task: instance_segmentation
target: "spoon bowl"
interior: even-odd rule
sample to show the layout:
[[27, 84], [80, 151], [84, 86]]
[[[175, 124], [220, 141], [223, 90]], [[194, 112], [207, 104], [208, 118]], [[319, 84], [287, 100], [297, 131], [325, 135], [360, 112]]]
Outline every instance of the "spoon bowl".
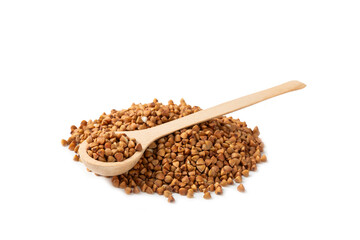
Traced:
[[142, 144], [142, 150], [134, 152], [134, 155], [120, 162], [103, 162], [94, 159], [87, 154], [88, 145], [87, 140], [81, 143], [78, 151], [81, 160], [87, 168], [96, 173], [103, 176], [114, 176], [122, 174], [128, 171], [135, 166], [142, 156], [146, 149], [151, 143], [160, 138], [178, 130], [203, 122], [207, 121], [213, 118], [221, 116], [258, 103], [265, 100], [288, 92], [298, 90], [303, 88], [307, 85], [299, 81], [293, 80], [277, 86], [255, 93], [212, 107], [166, 123], [150, 128], [142, 130], [116, 132], [125, 134], [130, 138], [135, 138], [137, 143]]
[[141, 144], [143, 148], [139, 151], [136, 151], [131, 157], [124, 160], [120, 162], [104, 162], [94, 159], [87, 154], [89, 144], [85, 141], [81, 143], [78, 152], [80, 156], [81, 161], [84, 163], [87, 168], [96, 173], [103, 176], [113, 176], [121, 174], [126, 172], [135, 166], [137, 162], [138, 162], [148, 146], [153, 142], [151, 137], [154, 131], [149, 131], [153, 128], [148, 128], [150, 129], [131, 131], [120, 131], [115, 133], [121, 133], [125, 134], [130, 138], [135, 138], [137, 142]]

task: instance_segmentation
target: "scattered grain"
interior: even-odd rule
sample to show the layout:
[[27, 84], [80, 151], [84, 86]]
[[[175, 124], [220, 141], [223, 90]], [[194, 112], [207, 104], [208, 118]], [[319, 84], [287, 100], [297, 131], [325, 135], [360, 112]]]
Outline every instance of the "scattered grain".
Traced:
[[205, 192], [203, 198], [206, 199], [211, 199], [211, 195], [210, 192]]
[[189, 198], [193, 198], [194, 196], [194, 190], [193, 189], [189, 189], [187, 192], [187, 197]]
[[61, 142], [62, 146], [64, 146], [64, 147], [68, 145], [68, 142], [64, 139], [62, 139]]
[[126, 195], [127, 194], [131, 194], [132, 193], [132, 189], [130, 187], [126, 187], [125, 190]]
[[244, 184], [239, 184], [239, 187], [238, 185], [237, 190], [240, 192], [244, 192], [245, 190], [244, 186], [242, 185]]
[[175, 201], [174, 197], [171, 195], [168, 197], [168, 202], [171, 203]]

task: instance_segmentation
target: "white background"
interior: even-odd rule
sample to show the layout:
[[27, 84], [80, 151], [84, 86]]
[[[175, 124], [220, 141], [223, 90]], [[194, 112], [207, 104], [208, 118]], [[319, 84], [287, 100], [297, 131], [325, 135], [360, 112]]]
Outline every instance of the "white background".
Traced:
[[[360, 1], [200, 1], [196, 0], [136, 1], [30, 1], [2, 0], [0, 4], [1, 157], [0, 238], [5, 239], [267, 239], [360, 239], [360, 207], [359, 186], [360, 182], [359, 141], [360, 19]], [[206, 201], [200, 194], [194, 200], [176, 195], [176, 204], [169, 204], [163, 196], [142, 194], [127, 196], [122, 190], [112, 187], [109, 180], [87, 172], [82, 164], [72, 161], [73, 154], [60, 145], [61, 138], [68, 138], [71, 124], [78, 124], [84, 119], [95, 119], [104, 111], [127, 108], [133, 103], [150, 103], [154, 97], [165, 103], [172, 98], [177, 104], [182, 96], [190, 104], [205, 108], [294, 79], [307, 83], [307, 88], [275, 98], [232, 114], [252, 127], [258, 126], [266, 146], [268, 162], [263, 164], [244, 181], [246, 193], [238, 193], [235, 187], [227, 187], [222, 195]]]

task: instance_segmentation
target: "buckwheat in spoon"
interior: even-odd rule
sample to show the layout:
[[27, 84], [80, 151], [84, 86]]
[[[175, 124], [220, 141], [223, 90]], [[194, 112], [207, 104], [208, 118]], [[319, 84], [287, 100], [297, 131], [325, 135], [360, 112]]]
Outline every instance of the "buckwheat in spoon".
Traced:
[[85, 165], [89, 169], [95, 173], [105, 176], [114, 176], [122, 174], [133, 168], [140, 159], [148, 146], [156, 140], [162, 137], [184, 128], [233, 112], [260, 102], [273, 97], [289, 92], [301, 89], [307, 86], [303, 83], [295, 80], [258, 92], [224, 103], [218, 105], [189, 115], [151, 128], [141, 130], [116, 132], [116, 134], [123, 136], [124, 133], [128, 138], [135, 139], [139, 147], [135, 153], [130, 157], [122, 161], [114, 162], [105, 162], [97, 160], [89, 156], [88, 153], [89, 144], [87, 141], [83, 141], [80, 145], [78, 152], [81, 160]]

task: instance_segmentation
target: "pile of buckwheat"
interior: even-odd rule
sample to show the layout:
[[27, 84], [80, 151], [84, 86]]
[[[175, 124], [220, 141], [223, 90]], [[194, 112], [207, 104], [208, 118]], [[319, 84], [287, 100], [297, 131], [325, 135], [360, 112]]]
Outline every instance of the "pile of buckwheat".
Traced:
[[[202, 192], [205, 199], [211, 199], [211, 192], [222, 194], [222, 188], [235, 182], [239, 184], [237, 188], [240, 192], [246, 191], [242, 183], [242, 176], [249, 177], [249, 171], [256, 171], [256, 164], [267, 160], [263, 153], [264, 145], [259, 137], [259, 131], [256, 126], [252, 131], [245, 123], [231, 117], [220, 117], [173, 133], [159, 139], [151, 144], [145, 152], [141, 159], [133, 168], [124, 174], [112, 177], [112, 184], [116, 187], [124, 188], [127, 194], [143, 192], [151, 194], [155, 192], [168, 198], [169, 203], [174, 201], [172, 194], [177, 193], [192, 198], [196, 192]], [[199, 107], [189, 105], [182, 99], [179, 105], [174, 104], [171, 99], [166, 106], [154, 99], [153, 103], [145, 104], [133, 104], [129, 109], [117, 111], [113, 109], [110, 114], [103, 113], [98, 120], [82, 121], [79, 127], [71, 126], [71, 135], [68, 140], [62, 140], [62, 145], [77, 153], [81, 142], [85, 141], [89, 143], [88, 155], [98, 160], [110, 162], [123, 161], [142, 149], [141, 145], [136, 143], [136, 139], [129, 139], [126, 135], [114, 133], [118, 131], [129, 131], [150, 128], [185, 116], [201, 110]], [[79, 162], [79, 157], [76, 153], [74, 160]]]

